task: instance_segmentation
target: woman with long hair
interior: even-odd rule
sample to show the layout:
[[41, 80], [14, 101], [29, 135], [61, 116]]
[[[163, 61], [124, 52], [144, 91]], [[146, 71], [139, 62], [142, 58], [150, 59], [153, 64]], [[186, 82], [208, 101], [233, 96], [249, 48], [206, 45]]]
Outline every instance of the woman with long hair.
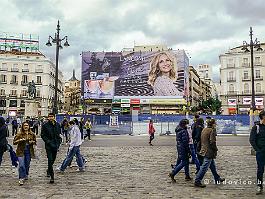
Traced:
[[176, 71], [176, 67], [175, 63], [176, 63], [174, 56], [165, 51], [158, 53], [152, 60], [150, 64], [150, 68], [148, 80], [148, 84], [152, 86], [154, 91], [154, 95], [157, 96], [181, 96], [183, 95], [177, 88], [174, 84], [176, 80], [176, 75], [177, 75]]
[[34, 148], [33, 146], [36, 145], [36, 135], [32, 132], [30, 128], [29, 123], [25, 122], [23, 122], [19, 133], [15, 136], [13, 143], [14, 145], [18, 145], [17, 147], [16, 154], [18, 158], [19, 162], [19, 166], [18, 170], [19, 174], [19, 185], [23, 185], [24, 184], [24, 180], [28, 180], [29, 171], [31, 158], [35, 157]]

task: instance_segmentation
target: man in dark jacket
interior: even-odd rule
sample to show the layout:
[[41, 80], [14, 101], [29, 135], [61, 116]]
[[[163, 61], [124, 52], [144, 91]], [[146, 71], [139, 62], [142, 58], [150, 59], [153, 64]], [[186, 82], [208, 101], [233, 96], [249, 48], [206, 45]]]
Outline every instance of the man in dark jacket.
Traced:
[[257, 190], [256, 194], [258, 195], [263, 193], [263, 178], [265, 163], [265, 111], [262, 111], [259, 113], [260, 123], [253, 126], [250, 134], [250, 138], [249, 139], [250, 143], [256, 152], [257, 172]]
[[216, 141], [216, 133], [215, 129], [216, 127], [216, 123], [214, 119], [210, 119], [207, 124], [207, 128], [204, 128], [201, 135], [201, 146], [200, 155], [204, 157], [202, 166], [201, 166], [199, 171], [196, 176], [194, 185], [197, 187], [201, 187], [203, 188], [207, 186], [201, 183], [201, 182], [208, 169], [209, 167], [214, 177], [215, 183], [218, 184], [224, 181], [225, 179], [220, 177], [217, 172], [215, 163], [214, 159], [216, 158], [218, 149], [217, 150]]
[[190, 152], [189, 143], [189, 137], [187, 129], [188, 121], [189, 120], [184, 119], [182, 120], [181, 120], [175, 131], [176, 133], [177, 149], [178, 155], [177, 162], [171, 173], [169, 173], [169, 177], [171, 178], [172, 182], [176, 182], [176, 179], [175, 181], [174, 177], [184, 166], [185, 170], [185, 179], [187, 180], [191, 180], [189, 173], [189, 156]]
[[12, 136], [16, 135], [17, 134], [18, 124], [17, 120], [15, 117], [12, 121]]
[[7, 146], [8, 142], [6, 138], [7, 136], [7, 127], [5, 123], [5, 119], [4, 118], [0, 116], [0, 164], [1, 166], [2, 158], [4, 153], [7, 149]]
[[41, 137], [45, 143], [45, 147], [47, 155], [48, 160], [48, 164], [47, 177], [51, 177], [50, 182], [50, 183], [54, 183], [54, 176], [53, 165], [56, 158], [57, 152], [61, 143], [62, 140], [60, 136], [61, 129], [60, 128], [60, 124], [55, 121], [55, 115], [52, 113], [51, 112], [48, 116], [48, 122], [43, 125], [41, 131]]

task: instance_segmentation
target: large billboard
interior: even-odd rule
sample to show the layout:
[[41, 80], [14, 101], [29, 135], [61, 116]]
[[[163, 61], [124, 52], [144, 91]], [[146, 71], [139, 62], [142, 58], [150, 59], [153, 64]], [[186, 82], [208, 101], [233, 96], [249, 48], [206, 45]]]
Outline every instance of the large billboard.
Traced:
[[35, 51], [39, 50], [39, 35], [27, 34], [18, 33], [20, 34], [15, 34], [0, 32], [0, 50], [10, 51], [13, 49], [15, 49], [25, 51]]
[[149, 51], [143, 52], [137, 52], [82, 52], [82, 92], [85, 99], [96, 99], [100, 98], [111, 99], [117, 97], [130, 97], [147, 98], [153, 96], [156, 98], [186, 98], [188, 95], [188, 86], [189, 81], [188, 77], [189, 71], [188, 73], [189, 60], [184, 50], [168, 50], [156, 52]]

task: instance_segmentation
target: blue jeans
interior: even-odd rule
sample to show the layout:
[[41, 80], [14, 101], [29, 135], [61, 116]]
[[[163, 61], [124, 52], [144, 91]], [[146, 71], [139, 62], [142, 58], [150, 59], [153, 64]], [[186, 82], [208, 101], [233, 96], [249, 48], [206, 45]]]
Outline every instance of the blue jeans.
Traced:
[[191, 152], [192, 160], [195, 164], [196, 165], [196, 169], [199, 170], [200, 169], [200, 165], [199, 161], [197, 157], [195, 148], [193, 144], [189, 144], [190, 150]]
[[2, 151], [0, 151], [0, 165], [1, 167], [2, 159], [4, 152]]
[[75, 155], [76, 157], [76, 161], [78, 165], [79, 169], [79, 170], [83, 170], [84, 168], [84, 162], [81, 154], [80, 153], [80, 146], [75, 146], [70, 150], [68, 151], [67, 155], [62, 164], [60, 168], [61, 171], [64, 171], [72, 160]]
[[24, 179], [28, 177], [29, 173], [30, 164], [31, 158], [29, 145], [26, 145], [24, 152], [24, 156], [20, 157], [18, 157], [19, 165], [18, 169], [19, 175], [19, 179]]
[[175, 166], [173, 170], [172, 171], [173, 176], [175, 176], [184, 166], [185, 175], [188, 176], [189, 176], [189, 159], [183, 159], [183, 160], [179, 158], [178, 158]]
[[263, 178], [265, 163], [265, 153], [263, 152], [256, 152], [257, 169], [257, 182], [258, 186], [262, 187], [263, 189]]
[[201, 183], [202, 180], [208, 169], [209, 167], [214, 177], [215, 183], [218, 183], [220, 181], [220, 177], [217, 172], [216, 169], [216, 167], [214, 159], [210, 159], [206, 157], [204, 157], [203, 163], [201, 167], [200, 168], [199, 172], [197, 174], [195, 179], [195, 183]]

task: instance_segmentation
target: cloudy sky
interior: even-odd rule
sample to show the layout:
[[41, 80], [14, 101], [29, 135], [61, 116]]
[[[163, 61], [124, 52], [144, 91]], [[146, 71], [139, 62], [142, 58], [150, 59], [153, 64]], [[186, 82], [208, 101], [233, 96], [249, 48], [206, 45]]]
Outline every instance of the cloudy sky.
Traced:
[[254, 38], [257, 37], [262, 42], [264, 42], [265, 32], [265, 4], [263, 0], [189, 0], [182, 1], [178, 0], [1, 0], [0, 13], [1, 13], [0, 28], [1, 32], [38, 34], [40, 38], [40, 51], [53, 60], [55, 56], [55, 47], [46, 47], [45, 44], [49, 35], [54, 35], [58, 19], [60, 20], [62, 36], [68, 35], [71, 46], [60, 51], [60, 69], [64, 72], [65, 80], [71, 77], [73, 68], [76, 68], [77, 77], [80, 78], [81, 60], [80, 52], [85, 51], [120, 51], [125, 47], [133, 47], [134, 43], [137, 45], [160, 44], [164, 44], [174, 49], [184, 49], [190, 56], [190, 64], [196, 66], [202, 63], [213, 65], [214, 79], [218, 80], [219, 64], [219, 54], [226, 52], [230, 48], [241, 45], [244, 40], [249, 41], [249, 27], [252, 26], [254, 31]]

